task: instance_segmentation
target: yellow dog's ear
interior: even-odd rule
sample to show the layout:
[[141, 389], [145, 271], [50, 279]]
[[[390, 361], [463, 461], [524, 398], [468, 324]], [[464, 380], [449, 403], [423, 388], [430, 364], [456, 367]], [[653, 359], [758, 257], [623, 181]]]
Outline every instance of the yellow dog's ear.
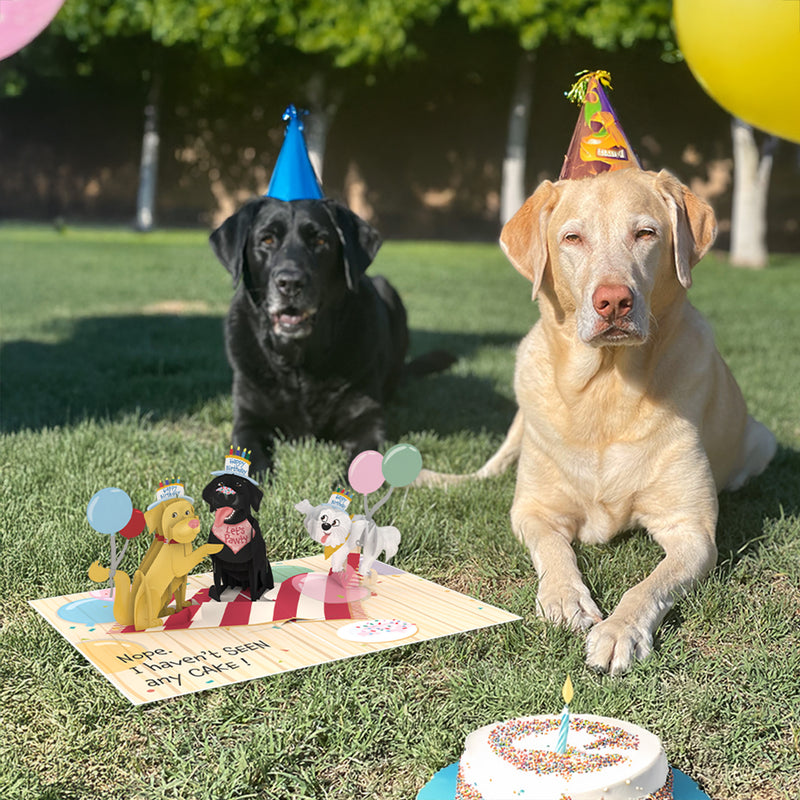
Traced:
[[149, 510], [144, 512], [145, 521], [149, 531], [152, 533], [156, 532], [161, 521], [163, 509], [162, 503]]
[[550, 217], [558, 199], [558, 191], [556, 185], [546, 180], [540, 184], [534, 193], [505, 225], [502, 230], [500, 238], [500, 246], [516, 270], [532, 282], [534, 298], [538, 293], [549, 258], [547, 239], [547, 229]]
[[716, 237], [717, 227], [714, 212], [710, 205], [692, 192], [667, 171], [663, 170], [656, 175], [656, 185], [669, 210], [672, 231], [675, 266], [679, 281], [684, 288], [689, 288], [692, 283], [691, 268], [695, 266], [711, 247]]

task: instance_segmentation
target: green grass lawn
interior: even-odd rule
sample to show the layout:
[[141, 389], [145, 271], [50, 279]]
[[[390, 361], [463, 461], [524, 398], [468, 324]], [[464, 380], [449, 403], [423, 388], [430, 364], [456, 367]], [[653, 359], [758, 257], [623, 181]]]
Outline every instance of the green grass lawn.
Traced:
[[[713, 254], [695, 269], [694, 303], [707, 315], [754, 414], [776, 433], [781, 448], [769, 471], [739, 493], [721, 497], [718, 566], [708, 580], [670, 615], [658, 634], [655, 654], [621, 679], [594, 674], [583, 665], [583, 637], [546, 625], [534, 616], [536, 581], [525, 550], [513, 539], [508, 520], [515, 476], [453, 488], [396, 493], [379, 517], [404, 532], [397, 566], [521, 615], [524, 621], [135, 708], [26, 604], [31, 599], [91, 589], [86, 570], [106, 544], [85, 523], [85, 503], [100, 487], [120, 485], [142, 508], [164, 476], [183, 475], [191, 494], [204, 486], [228, 445], [231, 419], [230, 378], [222, 347], [222, 320], [231, 292], [229, 276], [215, 261], [201, 232], [167, 232], [141, 236], [119, 231], [69, 230], [0, 226], [0, 312], [2, 316], [2, 433], [0, 457], [0, 666], [0, 795], [13, 800], [93, 798], [227, 800], [312, 798], [410, 800], [435, 771], [457, 760], [465, 735], [480, 725], [518, 715], [559, 712], [560, 687], [569, 672], [576, 687], [573, 711], [627, 718], [660, 734], [672, 764], [695, 778], [713, 800], [795, 800], [800, 794], [800, 458], [800, 257], [776, 257], [766, 272], [737, 271]], [[537, 317], [528, 283], [514, 272], [494, 245], [388, 242], [371, 270], [393, 280], [408, 306], [414, 354], [444, 346], [460, 357], [451, 371], [405, 386], [389, 409], [389, 439], [414, 443], [430, 468], [455, 471], [476, 469], [499, 443], [515, 411], [511, 383], [515, 345]], [[287, 443], [278, 447], [278, 469], [258, 514], [273, 561], [317, 552], [291, 507], [303, 497], [324, 499], [344, 460], [336, 448], [316, 443]], [[661, 551], [641, 532], [620, 537], [607, 547], [579, 549], [578, 561], [601, 608], [608, 614], [624, 590], [656, 566]]]

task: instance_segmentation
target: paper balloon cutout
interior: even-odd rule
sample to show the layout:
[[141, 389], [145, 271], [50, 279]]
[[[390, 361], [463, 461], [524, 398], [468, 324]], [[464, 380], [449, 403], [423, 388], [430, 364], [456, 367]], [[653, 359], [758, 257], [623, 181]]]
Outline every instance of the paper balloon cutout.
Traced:
[[780, 0], [674, 0], [673, 11], [679, 45], [693, 74], [705, 91], [727, 111], [756, 127], [770, 133], [800, 143], [800, 109], [794, 88], [800, 60], [800, 9], [797, 2]]
[[392, 487], [404, 487], [414, 481], [422, 469], [422, 457], [417, 448], [409, 444], [398, 444], [391, 448], [383, 458], [382, 469], [383, 476]]
[[348, 472], [348, 480], [353, 489], [362, 494], [367, 495], [379, 489], [384, 484], [384, 476], [382, 470], [383, 457], [379, 452], [372, 450], [360, 452], [351, 462]]
[[94, 494], [88, 503], [86, 511], [87, 520], [93, 529], [99, 533], [109, 535], [121, 531], [131, 520], [133, 509], [132, 501], [124, 491], [115, 487], [110, 487], [101, 490]]
[[137, 537], [144, 530], [146, 523], [144, 515], [142, 511], [137, 509], [133, 509], [131, 517], [129, 521], [124, 527], [119, 530], [120, 535], [127, 539], [131, 539]]
[[17, 0], [11, 2], [7, 1], [0, 4], [0, 60], [12, 55], [28, 44], [46, 28], [65, 0]]

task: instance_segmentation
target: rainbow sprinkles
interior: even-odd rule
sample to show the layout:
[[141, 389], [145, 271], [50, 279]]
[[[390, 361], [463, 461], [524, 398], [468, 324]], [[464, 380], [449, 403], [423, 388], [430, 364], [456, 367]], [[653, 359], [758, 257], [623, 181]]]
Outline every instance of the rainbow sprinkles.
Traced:
[[619, 727], [588, 719], [574, 718], [571, 722], [572, 729], [600, 738], [585, 745], [582, 750], [569, 746], [563, 755], [551, 750], [534, 750], [515, 747], [514, 741], [533, 734], [541, 735], [557, 731], [560, 723], [557, 719], [533, 718], [529, 719], [517, 719], [498, 724], [489, 735], [489, 745], [493, 752], [517, 769], [527, 772], [532, 771], [540, 775], [556, 774], [567, 779], [573, 774], [591, 772], [627, 760], [619, 753], [587, 753], [582, 751], [601, 748], [638, 749], [639, 738]]
[[631, 722], [595, 715], [569, 714], [569, 740], [563, 753], [558, 752], [563, 716], [549, 715], [528, 716], [494, 723], [478, 729], [467, 737], [459, 765], [454, 800], [511, 800], [518, 797], [527, 800], [669, 800], [673, 798], [671, 772], [661, 741], [657, 736]]

